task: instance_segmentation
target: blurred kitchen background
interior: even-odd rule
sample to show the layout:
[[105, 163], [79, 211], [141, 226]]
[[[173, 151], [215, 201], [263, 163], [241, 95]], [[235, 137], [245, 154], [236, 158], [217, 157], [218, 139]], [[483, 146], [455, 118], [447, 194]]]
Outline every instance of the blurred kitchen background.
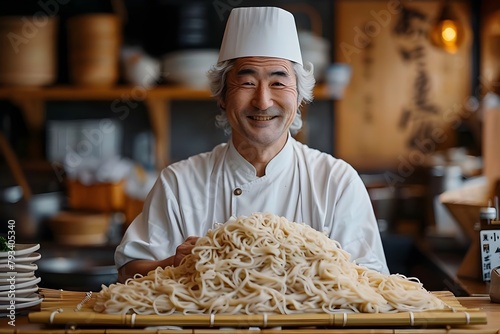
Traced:
[[295, 137], [311, 146], [348, 161], [359, 171], [370, 193], [392, 272], [419, 277], [429, 290], [448, 289], [461, 296], [475, 293], [470, 284], [484, 287], [479, 254], [480, 207], [494, 206], [496, 180], [500, 174], [499, 151], [494, 132], [500, 125], [499, 111], [500, 47], [500, 3], [493, 0], [352, 1], [344, 0], [291, 1], [57, 0], [23, 0], [0, 3], [0, 200], [1, 234], [7, 233], [8, 220], [15, 220], [17, 243], [41, 243], [39, 266], [41, 286], [87, 290], [116, 279], [112, 253], [124, 230], [141, 209], [142, 202], [162, 166], [207, 150], [228, 139], [214, 124], [215, 115], [219, 112], [207, 89], [205, 73], [215, 62], [225, 23], [232, 7], [274, 4], [293, 12], [297, 23], [304, 60], [314, 64], [317, 83], [314, 102], [303, 109], [304, 129]]

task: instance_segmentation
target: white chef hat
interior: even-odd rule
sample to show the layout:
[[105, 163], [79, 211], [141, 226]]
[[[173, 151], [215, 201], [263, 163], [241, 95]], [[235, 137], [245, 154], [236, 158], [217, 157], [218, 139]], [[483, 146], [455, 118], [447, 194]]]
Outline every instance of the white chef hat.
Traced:
[[293, 15], [289, 12], [277, 7], [244, 7], [233, 9], [229, 16], [223, 38], [219, 54], [219, 62], [226, 60], [243, 57], [258, 56], [273, 57], [287, 59], [302, 65], [302, 59], [295, 21]]

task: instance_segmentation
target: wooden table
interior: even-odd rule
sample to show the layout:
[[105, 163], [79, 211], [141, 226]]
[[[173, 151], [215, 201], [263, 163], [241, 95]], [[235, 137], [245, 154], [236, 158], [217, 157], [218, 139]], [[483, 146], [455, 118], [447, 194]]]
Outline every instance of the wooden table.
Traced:
[[[413, 333], [426, 334], [464, 334], [468, 333], [481, 334], [496, 334], [500, 333], [500, 304], [490, 302], [489, 297], [457, 297], [458, 301], [465, 307], [470, 308], [476, 308], [486, 313], [488, 323], [484, 325], [473, 325], [449, 328], [439, 328], [431, 329], [427, 328], [403, 329], [371, 329], [368, 333], [375, 334], [409, 334]], [[16, 318], [16, 327], [8, 325], [9, 318], [0, 318], [0, 334], [28, 334], [57, 333], [61, 334], [66, 333], [91, 333], [90, 328], [88, 331], [76, 330], [67, 330], [63, 328], [48, 328], [41, 324], [35, 324], [29, 323], [26, 315], [18, 315]], [[367, 329], [362, 330], [350, 329], [314, 329], [314, 333], [324, 334], [345, 333], [353, 334], [356, 333], [367, 333]], [[212, 329], [208, 330], [161, 331], [161, 333], [189, 333], [194, 334], [200, 333], [204, 334], [229, 333], [232, 331]], [[136, 333], [141, 332], [160, 333], [155, 330], [119, 329], [121, 330], [107, 331], [114, 334]], [[283, 331], [269, 329], [259, 330], [254, 330], [248, 331], [239, 329], [238, 333], [245, 333], [278, 334]], [[298, 334], [302, 334], [311, 333], [311, 329], [303, 328], [292, 332]]]
[[487, 313], [487, 325], [476, 326], [478, 330], [481, 329], [492, 329], [491, 333], [500, 333], [500, 304], [494, 303], [490, 301], [489, 297], [458, 297], [459, 302], [465, 307], [470, 308], [478, 308]]

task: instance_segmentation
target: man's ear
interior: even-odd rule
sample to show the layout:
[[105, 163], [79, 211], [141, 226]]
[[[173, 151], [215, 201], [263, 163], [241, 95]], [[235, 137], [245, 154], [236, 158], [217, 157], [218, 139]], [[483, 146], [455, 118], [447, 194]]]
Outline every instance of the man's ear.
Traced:
[[219, 98], [218, 103], [219, 108], [223, 110], [225, 110], [225, 101], [221, 98]]

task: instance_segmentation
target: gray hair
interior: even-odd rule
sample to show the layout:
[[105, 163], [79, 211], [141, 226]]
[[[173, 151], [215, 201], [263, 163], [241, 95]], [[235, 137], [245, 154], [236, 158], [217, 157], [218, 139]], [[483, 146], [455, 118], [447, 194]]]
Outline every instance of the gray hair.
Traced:
[[[216, 97], [218, 105], [222, 112], [216, 116], [216, 126], [224, 130], [226, 134], [231, 134], [231, 128], [228, 121], [226, 112], [221, 105], [221, 101], [225, 98], [226, 90], [226, 82], [227, 74], [233, 66], [235, 60], [228, 60], [219, 63], [210, 69], [207, 75], [209, 80], [210, 88], [212, 96]], [[290, 132], [294, 135], [299, 132], [302, 127], [301, 108], [303, 104], [312, 102], [313, 98], [313, 90], [315, 83], [315, 79], [313, 73], [313, 67], [312, 63], [308, 63], [305, 67], [297, 63], [292, 63], [295, 74], [296, 74], [298, 99], [298, 109], [294, 120], [290, 127]]]

